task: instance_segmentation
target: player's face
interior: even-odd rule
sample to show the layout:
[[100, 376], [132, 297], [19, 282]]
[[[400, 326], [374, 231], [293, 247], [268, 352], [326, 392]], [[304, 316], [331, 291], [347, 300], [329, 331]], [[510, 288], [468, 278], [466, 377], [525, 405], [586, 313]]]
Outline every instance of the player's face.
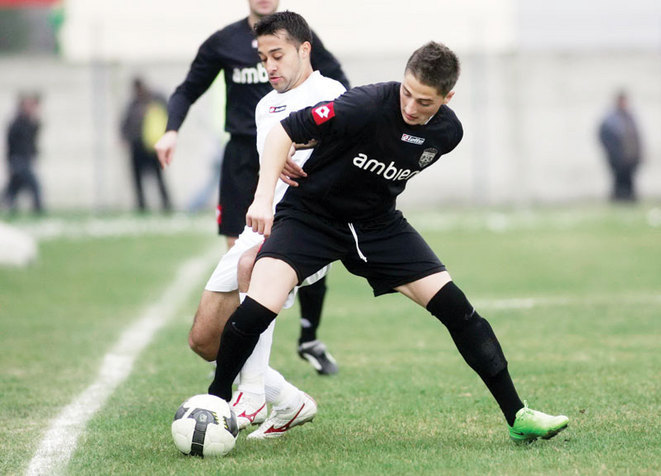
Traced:
[[444, 97], [433, 87], [420, 82], [413, 74], [407, 71], [400, 87], [400, 105], [402, 117], [405, 122], [410, 125], [421, 125], [426, 123], [432, 116], [436, 114], [441, 106], [448, 103], [454, 94], [453, 90]]
[[286, 32], [280, 31], [273, 35], [266, 35], [258, 37], [258, 54], [268, 74], [269, 81], [274, 89], [280, 93], [286, 92], [296, 87], [306, 79], [305, 71], [311, 71], [310, 60], [311, 43], [305, 42], [297, 48], [288, 38]]
[[248, 0], [249, 6], [251, 13], [259, 17], [261, 17], [272, 14], [277, 10], [279, 2], [278, 0]]

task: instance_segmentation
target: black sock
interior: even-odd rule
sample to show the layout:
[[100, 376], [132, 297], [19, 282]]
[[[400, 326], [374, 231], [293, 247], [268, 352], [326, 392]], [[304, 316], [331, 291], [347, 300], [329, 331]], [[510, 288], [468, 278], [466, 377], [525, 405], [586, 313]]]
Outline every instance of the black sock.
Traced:
[[512, 426], [514, 422], [517, 411], [524, 406], [517, 393], [507, 368], [506, 368], [493, 377], [481, 377], [488, 388], [498, 403], [503, 413], [508, 424]]
[[454, 342], [465, 361], [482, 379], [498, 403], [509, 425], [513, 424], [516, 412], [524, 406], [517, 393], [507, 369], [507, 362], [497, 339], [489, 323], [477, 313], [467, 300], [464, 293], [451, 281], [443, 287], [428, 303], [427, 309], [447, 327]]
[[219, 352], [216, 360], [217, 364], [214, 379], [207, 392], [230, 402], [232, 394], [232, 384], [238, 374], [255, 347], [262, 332], [266, 330], [277, 314], [247, 296], [244, 301], [230, 317], [221, 335]]
[[298, 296], [301, 308], [301, 331], [299, 341], [299, 345], [303, 343], [312, 341], [317, 338], [317, 330], [320, 324], [323, 304], [326, 292], [326, 278], [325, 276], [312, 285], [300, 287], [298, 291]]

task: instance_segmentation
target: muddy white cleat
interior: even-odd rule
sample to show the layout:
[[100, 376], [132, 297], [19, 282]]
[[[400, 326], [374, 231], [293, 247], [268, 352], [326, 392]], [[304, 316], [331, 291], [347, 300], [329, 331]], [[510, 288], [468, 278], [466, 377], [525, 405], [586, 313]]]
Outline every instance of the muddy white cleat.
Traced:
[[231, 400], [230, 405], [236, 416], [239, 430], [243, 430], [252, 424], [259, 424], [265, 421], [267, 414], [266, 402], [265, 401], [264, 396], [255, 396], [242, 392], [236, 392]]
[[308, 395], [303, 393], [301, 403], [295, 407], [278, 410], [274, 408], [266, 420], [260, 425], [258, 429], [248, 435], [247, 439], [260, 440], [281, 437], [292, 428], [311, 421], [317, 413], [317, 403]]

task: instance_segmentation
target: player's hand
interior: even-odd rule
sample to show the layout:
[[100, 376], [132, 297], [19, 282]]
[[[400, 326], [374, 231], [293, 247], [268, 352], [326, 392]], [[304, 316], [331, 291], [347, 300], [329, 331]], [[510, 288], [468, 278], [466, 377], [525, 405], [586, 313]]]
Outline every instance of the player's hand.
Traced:
[[158, 160], [162, 170], [172, 162], [179, 132], [172, 130], [165, 132], [165, 133], [156, 143], [154, 147], [157, 154]]
[[303, 169], [293, 160], [293, 156], [296, 150], [295, 146], [293, 144], [288, 156], [282, 171], [280, 175], [280, 179], [288, 185], [294, 187], [298, 187], [299, 185], [295, 180], [295, 179], [308, 176]]
[[270, 235], [273, 222], [273, 211], [272, 204], [268, 200], [262, 199], [256, 196], [253, 202], [250, 206], [246, 215], [246, 225], [254, 231], [267, 237]]

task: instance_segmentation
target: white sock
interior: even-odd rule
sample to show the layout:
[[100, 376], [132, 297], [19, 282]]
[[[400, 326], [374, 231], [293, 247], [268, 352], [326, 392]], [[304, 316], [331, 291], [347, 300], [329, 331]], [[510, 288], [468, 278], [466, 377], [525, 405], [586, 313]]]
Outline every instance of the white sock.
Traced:
[[265, 394], [265, 375], [268, 365], [275, 324], [275, 320], [273, 320], [266, 330], [262, 333], [255, 348], [250, 356], [245, 363], [240, 372], [240, 381], [238, 387], [239, 391], [255, 394]]
[[286, 381], [282, 375], [275, 369], [268, 367], [265, 376], [265, 385], [266, 401], [273, 405], [273, 409], [280, 410], [297, 406], [302, 403], [302, 393], [297, 387]]

